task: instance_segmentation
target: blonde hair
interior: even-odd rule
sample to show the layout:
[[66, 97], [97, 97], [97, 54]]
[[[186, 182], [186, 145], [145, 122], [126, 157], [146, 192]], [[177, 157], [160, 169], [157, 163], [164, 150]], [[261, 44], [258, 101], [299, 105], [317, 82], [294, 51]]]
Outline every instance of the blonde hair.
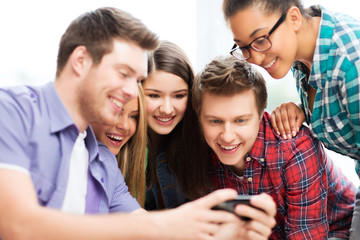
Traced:
[[139, 113], [136, 130], [133, 136], [129, 140], [121, 149], [117, 155], [118, 165], [121, 171], [124, 176], [126, 183], [132, 196], [136, 198], [139, 204], [143, 207], [145, 202], [146, 184], [146, 171], [145, 167], [146, 155], [147, 133], [147, 121], [146, 114], [145, 97], [143, 89], [141, 85], [142, 84], [138, 84], [139, 96], [138, 100], [139, 106]]

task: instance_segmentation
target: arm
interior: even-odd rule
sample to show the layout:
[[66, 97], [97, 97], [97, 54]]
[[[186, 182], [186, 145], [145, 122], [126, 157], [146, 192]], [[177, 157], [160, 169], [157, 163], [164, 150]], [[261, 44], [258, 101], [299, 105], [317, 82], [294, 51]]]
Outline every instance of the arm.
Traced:
[[236, 192], [232, 190], [220, 190], [212, 193], [202, 198], [184, 205], [173, 210], [155, 212], [147, 214], [141, 214], [136, 210], [137, 214], [84, 215], [69, 214], [61, 212], [57, 210], [42, 207], [38, 204], [36, 195], [29, 175], [15, 170], [5, 169], [0, 169], [0, 213], [0, 238], [5, 239], [51, 239], [55, 240], [59, 239], [85, 239], [89, 240], [94, 239], [180, 239], [184, 240], [189, 239], [215, 239], [214, 235], [220, 228], [219, 222], [230, 223], [239, 221], [235, 215], [221, 211], [213, 211], [209, 208], [219, 203], [236, 197]]
[[284, 198], [287, 210], [287, 214], [285, 217], [285, 226], [286, 234], [288, 239], [326, 239], [329, 229], [327, 215], [327, 207], [328, 189], [327, 172], [325, 168], [324, 158], [321, 154], [324, 152], [320, 150], [321, 146], [319, 142], [312, 139], [309, 132], [305, 134], [302, 132], [306, 130], [300, 130], [298, 136], [294, 140], [291, 147], [284, 153], [286, 163], [283, 169], [283, 179], [286, 192]]
[[289, 103], [284, 103], [277, 107], [272, 111], [271, 116], [271, 122], [273, 127], [277, 134], [282, 136], [284, 140], [285, 139], [290, 139], [296, 135], [305, 119], [305, 115], [303, 111], [299, 106], [292, 102], [287, 102]]

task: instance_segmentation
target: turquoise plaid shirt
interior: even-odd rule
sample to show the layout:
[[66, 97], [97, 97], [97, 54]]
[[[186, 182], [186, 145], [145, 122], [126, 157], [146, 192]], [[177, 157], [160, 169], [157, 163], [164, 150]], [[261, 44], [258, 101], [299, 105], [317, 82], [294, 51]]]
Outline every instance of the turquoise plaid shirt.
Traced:
[[[360, 116], [359, 110], [360, 98], [360, 81], [359, 77], [360, 69], [360, 23], [348, 16], [330, 12], [319, 6], [313, 6], [312, 9], [314, 14], [321, 12], [321, 21], [314, 54], [311, 71], [308, 80], [305, 73], [309, 71], [306, 66], [299, 62], [294, 63], [292, 68], [298, 91], [307, 122], [313, 135], [323, 143], [325, 147], [352, 158], [360, 160]], [[308, 94], [308, 84], [314, 88], [316, 92], [312, 113], [310, 112], [307, 98]], [[360, 178], [360, 162], [356, 160], [356, 172]]]

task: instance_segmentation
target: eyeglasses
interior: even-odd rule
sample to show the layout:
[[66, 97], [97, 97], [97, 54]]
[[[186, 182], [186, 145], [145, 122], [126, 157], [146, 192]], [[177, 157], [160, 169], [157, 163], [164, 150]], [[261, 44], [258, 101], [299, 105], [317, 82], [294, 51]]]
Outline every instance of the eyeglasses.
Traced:
[[242, 47], [238, 47], [236, 43], [233, 46], [230, 52], [231, 55], [240, 60], [246, 60], [250, 58], [251, 56], [249, 48], [251, 48], [256, 51], [261, 52], [263, 52], [269, 50], [272, 46], [272, 44], [269, 38], [269, 37], [280, 25], [286, 18], [287, 14], [287, 11], [285, 11], [269, 32], [267, 35], [262, 36], [255, 39], [249, 44], [246, 46]]

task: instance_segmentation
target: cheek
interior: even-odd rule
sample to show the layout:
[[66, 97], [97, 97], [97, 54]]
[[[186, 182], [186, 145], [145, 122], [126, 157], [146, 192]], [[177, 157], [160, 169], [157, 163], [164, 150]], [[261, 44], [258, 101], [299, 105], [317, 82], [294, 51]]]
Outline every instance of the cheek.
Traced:
[[238, 133], [242, 135], [244, 139], [247, 139], [249, 144], [253, 145], [258, 135], [259, 129], [259, 123], [257, 122], [254, 123], [242, 129], [243, 130]]
[[183, 116], [186, 110], [187, 106], [187, 99], [182, 100], [184, 101], [178, 101], [180, 102], [176, 103], [174, 107], [178, 110], [177, 111], [178, 114]]
[[157, 105], [155, 101], [149, 100], [147, 98], [146, 103], [146, 111], [148, 116], [151, 116], [156, 109], [157, 109]]
[[131, 122], [129, 126], [129, 136], [128, 137], [130, 138], [135, 134], [137, 126], [136, 122]]
[[216, 138], [217, 134], [216, 130], [215, 130], [209, 127], [205, 126], [204, 125], [203, 130], [204, 137], [206, 141], [209, 146], [212, 146]]

